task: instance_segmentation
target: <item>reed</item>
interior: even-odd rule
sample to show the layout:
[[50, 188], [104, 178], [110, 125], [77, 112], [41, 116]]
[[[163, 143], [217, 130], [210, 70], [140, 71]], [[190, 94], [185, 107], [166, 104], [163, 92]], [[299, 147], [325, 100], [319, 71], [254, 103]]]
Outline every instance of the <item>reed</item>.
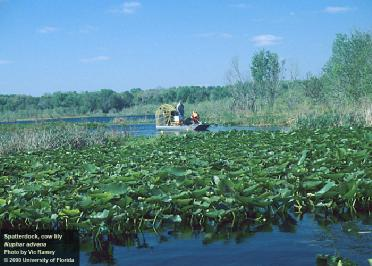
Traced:
[[102, 127], [97, 127], [93, 129], [89, 125], [67, 124], [48, 124], [23, 125], [13, 125], [6, 127], [4, 126], [0, 127], [0, 155], [22, 152], [30, 152], [63, 148], [69, 148], [80, 149], [88, 146], [97, 145], [103, 145], [111, 140], [115, 140], [120, 138], [124, 135], [114, 131], [109, 131]]
[[295, 128], [309, 128], [332, 127], [372, 127], [372, 102], [368, 98], [357, 103], [352, 104], [334, 105], [329, 106], [326, 108], [321, 108], [302, 113], [298, 113], [294, 121], [292, 126]]

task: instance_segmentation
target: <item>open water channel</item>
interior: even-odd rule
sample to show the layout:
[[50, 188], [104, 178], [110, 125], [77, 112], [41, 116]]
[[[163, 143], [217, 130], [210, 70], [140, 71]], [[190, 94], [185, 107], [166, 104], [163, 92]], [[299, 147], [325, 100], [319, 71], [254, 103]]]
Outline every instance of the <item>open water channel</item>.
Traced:
[[[154, 115], [141, 115], [139, 116], [129, 116], [111, 117], [107, 116], [87, 117], [59, 118], [36, 120], [22, 120], [16, 121], [0, 122], [0, 124], [27, 124], [51, 122], [83, 123], [108, 123], [107, 130], [111, 130], [120, 133], [127, 134], [133, 136], [152, 136], [157, 135], [163, 132], [156, 130], [155, 123], [155, 119]], [[211, 125], [207, 131], [213, 132], [235, 130], [263, 131], [273, 131], [282, 130], [287, 131], [289, 127], [267, 126], [263, 127], [253, 126], [235, 126], [215, 125]], [[117, 124], [113, 123], [115, 118], [122, 118], [125, 123], [121, 124]], [[145, 123], [136, 123], [140, 120], [141, 121], [145, 121]], [[180, 132], [173, 132], [172, 134], [176, 133]]]
[[301, 218], [295, 217], [287, 219], [276, 225], [268, 224], [260, 228], [242, 228], [242, 231], [234, 232], [204, 232], [171, 228], [157, 234], [153, 232], [138, 233], [130, 237], [118, 238], [109, 238], [101, 242], [102, 249], [96, 251], [91, 244], [87, 246], [82, 245], [80, 260], [81, 265], [154, 265], [160, 266], [167, 265], [193, 266], [202, 265], [224, 266], [257, 265], [316, 265], [316, 259], [318, 254], [327, 254], [345, 257], [360, 265], [369, 265], [368, 261], [371, 257], [372, 245], [372, 231], [371, 222], [368, 218], [328, 224], [316, 221], [312, 215], [305, 215]]

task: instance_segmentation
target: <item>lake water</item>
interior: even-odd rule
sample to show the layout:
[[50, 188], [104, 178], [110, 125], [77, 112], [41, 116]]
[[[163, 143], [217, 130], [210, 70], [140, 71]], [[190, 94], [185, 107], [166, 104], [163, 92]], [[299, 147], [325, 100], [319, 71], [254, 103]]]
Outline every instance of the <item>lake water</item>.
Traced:
[[81, 251], [80, 259], [81, 265], [180, 265], [219, 265], [223, 266], [232, 265], [316, 265], [316, 256], [320, 254], [337, 255], [351, 260], [359, 265], [368, 265], [368, 259], [372, 258], [372, 227], [370, 221], [357, 220], [321, 226], [315, 221], [312, 215], [305, 215], [303, 219], [291, 218], [278, 225], [269, 225], [259, 229], [258, 232], [247, 230], [243, 232], [227, 233], [229, 232], [206, 233], [168, 229], [159, 234], [151, 233], [136, 234], [131, 239], [125, 238], [108, 240], [101, 242], [102, 250]]
[[[155, 115], [141, 115], [139, 116], [121, 116], [111, 117], [107, 116], [87, 117], [63, 118], [48, 119], [38, 120], [23, 120], [7, 122], [0, 122], [0, 124], [29, 124], [51, 122], [83, 123], [111, 123], [107, 128], [108, 130], [112, 130], [118, 133], [128, 134], [132, 136], [152, 136], [157, 135], [162, 133], [156, 130], [155, 123]], [[231, 126], [215, 125], [211, 125], [207, 131], [213, 132], [235, 130], [262, 131], [275, 131], [282, 130], [287, 131], [289, 127], [269, 126]], [[124, 124], [112, 124], [115, 118], [123, 118], [126, 123]], [[154, 121], [149, 123], [132, 124], [129, 122], [138, 120], [145, 120]], [[173, 132], [170, 134], [179, 134], [182, 132]]]
[[[128, 134], [134, 136], [152, 136], [165, 133], [170, 134], [181, 134], [186, 132], [184, 131], [171, 131], [169, 132], [156, 130], [155, 124], [135, 124], [131, 125], [112, 125], [108, 128], [117, 132]], [[289, 127], [284, 127], [272, 126], [268, 127], [248, 126], [231, 126], [215, 125], [211, 125], [208, 129], [209, 132], [214, 132], [234, 130], [262, 131], [277, 131], [282, 130], [287, 131]]]

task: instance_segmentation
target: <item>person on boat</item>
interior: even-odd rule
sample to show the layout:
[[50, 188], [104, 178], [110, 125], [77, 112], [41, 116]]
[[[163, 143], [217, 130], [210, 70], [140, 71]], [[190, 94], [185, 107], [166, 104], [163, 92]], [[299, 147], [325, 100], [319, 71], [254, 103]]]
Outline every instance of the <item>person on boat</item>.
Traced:
[[182, 122], [184, 119], [184, 106], [182, 102], [183, 101], [179, 101], [179, 102], [176, 107], [176, 108], [178, 112], [179, 117], [179, 121]]
[[192, 120], [194, 124], [199, 124], [200, 122], [200, 118], [198, 113], [194, 111], [193, 110], [191, 117]]

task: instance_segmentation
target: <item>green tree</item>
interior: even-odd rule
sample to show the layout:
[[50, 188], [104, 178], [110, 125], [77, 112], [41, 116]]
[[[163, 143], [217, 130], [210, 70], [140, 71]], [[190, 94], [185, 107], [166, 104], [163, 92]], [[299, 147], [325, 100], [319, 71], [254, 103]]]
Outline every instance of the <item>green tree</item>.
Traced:
[[100, 99], [99, 97], [100, 102], [100, 106], [103, 113], [109, 113], [110, 109], [114, 108], [112, 103], [113, 97], [111, 97], [111, 96], [116, 93], [112, 90], [106, 89], [101, 89], [99, 93]]
[[268, 103], [270, 108], [273, 108], [274, 103], [278, 93], [279, 84], [281, 67], [280, 68], [279, 58], [277, 54], [269, 51], [262, 50], [253, 56], [251, 66], [251, 73], [253, 80], [254, 84], [259, 90], [259, 96], [263, 97]]
[[328, 89], [333, 95], [341, 96], [353, 100], [358, 100], [362, 97], [372, 94], [372, 38], [370, 33], [355, 31], [349, 36], [345, 34], [337, 34], [336, 38], [333, 44], [332, 55], [330, 59], [327, 63], [324, 68], [325, 77], [327, 81]]
[[305, 96], [308, 97], [315, 103], [323, 101], [325, 99], [324, 94], [324, 85], [323, 81], [319, 78], [310, 74], [308, 74], [307, 79], [303, 81], [303, 85], [305, 90]]
[[231, 68], [227, 74], [227, 78], [230, 85], [230, 92], [233, 99], [232, 105], [232, 109], [236, 111], [248, 110], [252, 112], [257, 112], [257, 101], [259, 97], [259, 92], [258, 87], [253, 84], [249, 80], [247, 76], [240, 69], [239, 62], [238, 58], [233, 58], [231, 65]]

